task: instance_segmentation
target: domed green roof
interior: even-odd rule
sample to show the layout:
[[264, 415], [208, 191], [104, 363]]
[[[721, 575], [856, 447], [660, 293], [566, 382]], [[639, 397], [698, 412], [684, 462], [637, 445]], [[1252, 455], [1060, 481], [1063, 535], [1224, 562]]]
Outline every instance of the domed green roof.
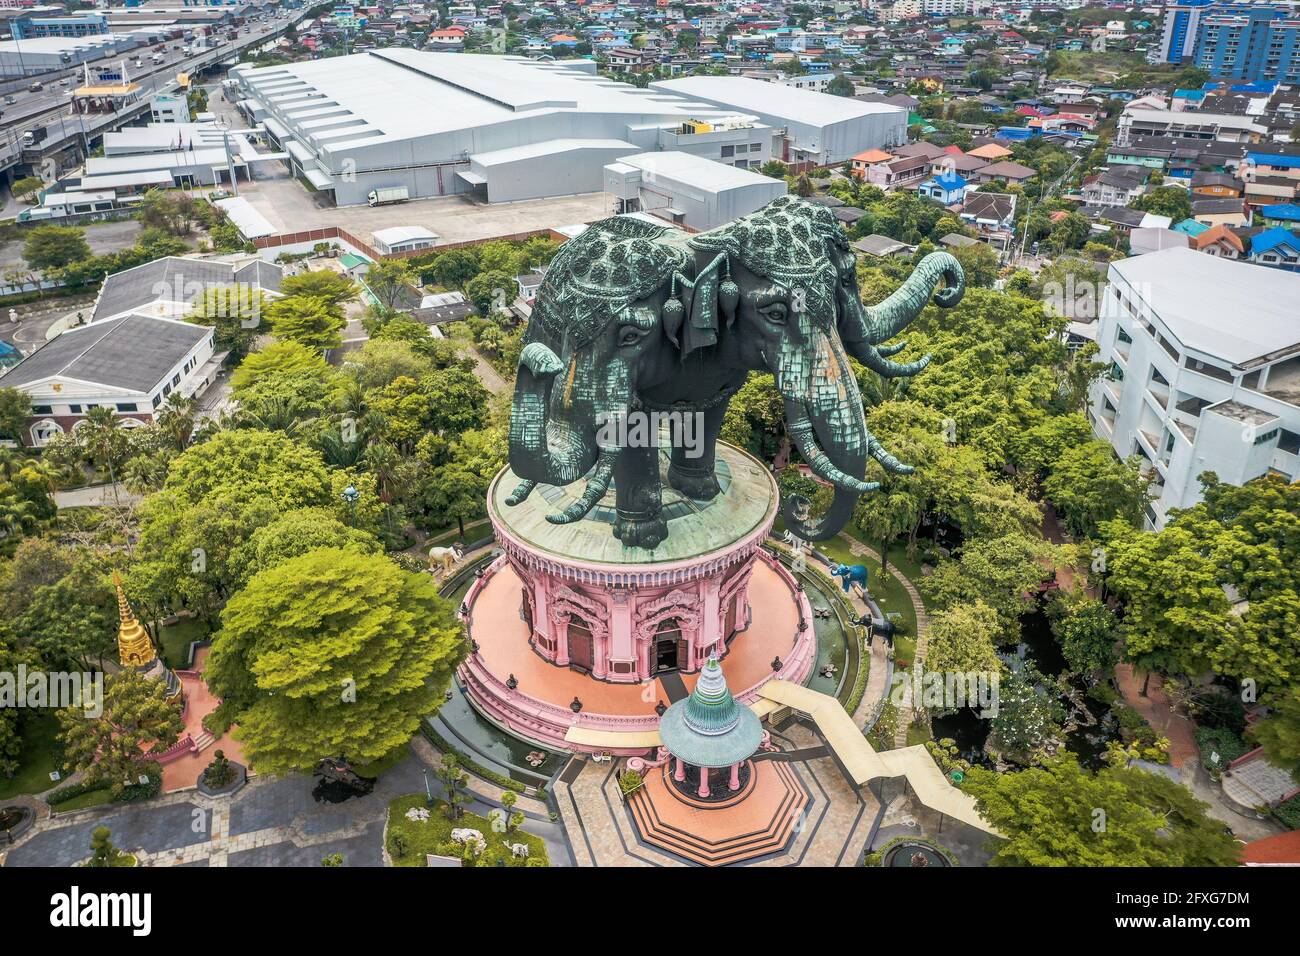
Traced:
[[694, 690], [688, 698], [673, 704], [664, 714], [660, 726], [661, 740], [670, 753], [696, 766], [715, 767], [729, 766], [752, 755], [762, 740], [761, 722], [750, 709], [737, 703], [729, 689], [718, 660], [713, 656], [706, 663]]

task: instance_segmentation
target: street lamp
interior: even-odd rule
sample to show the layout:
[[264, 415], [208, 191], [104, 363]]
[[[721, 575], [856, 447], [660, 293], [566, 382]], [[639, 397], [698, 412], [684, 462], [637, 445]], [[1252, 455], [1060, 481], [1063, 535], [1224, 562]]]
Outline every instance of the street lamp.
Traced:
[[426, 790], [426, 806], [432, 806], [434, 802], [428, 778], [428, 768], [422, 768], [422, 773]]
[[340, 495], [346, 501], [349, 506], [350, 514], [350, 521], [355, 524], [355, 515], [356, 505], [360, 497], [360, 492], [352, 485], [348, 485]]

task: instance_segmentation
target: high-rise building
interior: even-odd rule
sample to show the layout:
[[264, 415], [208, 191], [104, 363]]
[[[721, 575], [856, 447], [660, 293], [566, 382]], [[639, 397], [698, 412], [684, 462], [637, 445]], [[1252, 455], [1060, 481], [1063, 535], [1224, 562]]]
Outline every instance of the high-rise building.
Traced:
[[1300, 77], [1300, 18], [1290, 6], [1263, 3], [1227, 2], [1220, 0], [1177, 0], [1166, 7], [1159, 58], [1160, 62], [1185, 63], [1204, 69], [1216, 78], [1250, 81], [1260, 80], [1297, 81]]

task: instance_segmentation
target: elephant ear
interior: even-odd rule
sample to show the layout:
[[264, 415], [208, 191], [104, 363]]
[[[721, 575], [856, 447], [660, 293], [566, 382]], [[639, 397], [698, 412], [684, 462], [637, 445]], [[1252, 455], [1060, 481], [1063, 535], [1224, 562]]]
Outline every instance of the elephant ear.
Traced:
[[719, 323], [718, 298], [723, 266], [727, 260], [725, 253], [720, 253], [706, 266], [700, 270], [690, 288], [689, 318], [682, 333], [680, 347], [683, 360], [697, 349], [716, 345], [718, 341]]

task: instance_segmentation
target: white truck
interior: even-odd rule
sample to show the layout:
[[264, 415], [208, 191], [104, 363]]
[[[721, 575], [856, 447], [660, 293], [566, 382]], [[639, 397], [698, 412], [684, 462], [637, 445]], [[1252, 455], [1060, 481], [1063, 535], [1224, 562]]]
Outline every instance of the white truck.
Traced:
[[404, 186], [383, 188], [370, 191], [367, 196], [369, 206], [376, 206], [404, 202], [410, 198], [407, 188]]

